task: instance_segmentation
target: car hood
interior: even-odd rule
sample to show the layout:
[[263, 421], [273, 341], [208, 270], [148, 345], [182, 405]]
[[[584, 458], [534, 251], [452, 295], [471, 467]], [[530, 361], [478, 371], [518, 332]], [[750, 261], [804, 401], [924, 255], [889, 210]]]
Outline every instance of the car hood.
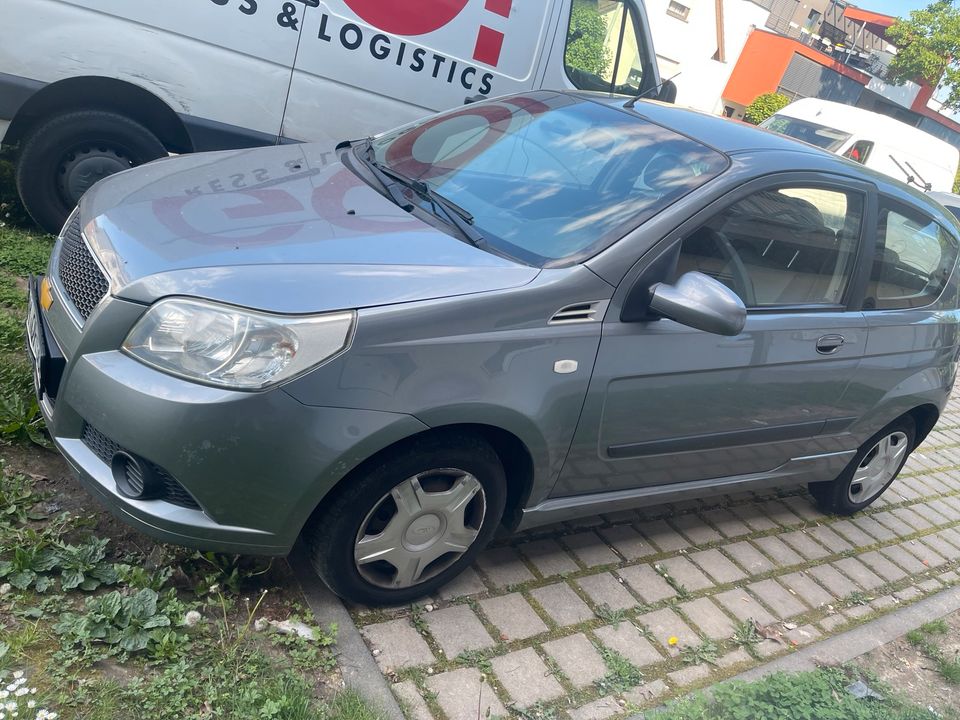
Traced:
[[191, 155], [165, 159], [106, 178], [85, 195], [79, 208], [84, 234], [110, 279], [115, 296], [147, 303], [167, 295], [189, 295], [279, 312], [314, 312], [381, 305], [510, 288], [530, 282], [539, 271], [475, 247], [441, 231], [397, 207], [344, 166], [333, 151], [318, 145], [309, 144]]

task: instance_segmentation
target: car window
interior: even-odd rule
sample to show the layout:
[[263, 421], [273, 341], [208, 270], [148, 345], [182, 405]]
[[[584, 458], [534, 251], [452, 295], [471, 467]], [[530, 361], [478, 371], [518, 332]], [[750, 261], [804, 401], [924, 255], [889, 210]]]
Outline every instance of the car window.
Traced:
[[934, 221], [918, 213], [882, 204], [877, 229], [877, 247], [864, 307], [868, 309], [889, 309], [919, 307], [932, 303], [942, 292], [957, 261], [958, 248], [956, 239]]
[[[470, 213], [475, 229], [493, 249], [537, 266], [582, 257], [610, 244], [676, 200], [708, 182], [726, 169], [729, 160], [717, 151], [622, 109], [565, 94], [546, 91], [467, 105], [373, 140], [377, 160], [392, 170], [420, 181]], [[410, 200], [429, 210], [430, 202], [411, 196]]]
[[738, 294], [747, 306], [756, 308], [782, 306], [841, 304], [851, 275], [861, 230], [864, 201], [862, 194], [818, 187], [798, 187], [792, 186], [760, 191], [726, 208], [683, 240], [676, 277], [690, 271], [698, 271], [714, 277]]
[[575, 87], [584, 90], [630, 94], [638, 94], [643, 77], [642, 56], [642, 41], [636, 34], [636, 19], [631, 6], [620, 0], [575, 0], [572, 4], [564, 60], [566, 72]]
[[865, 164], [869, 157], [874, 145], [872, 141], [861, 140], [853, 144], [844, 154], [845, 157], [861, 164]]
[[803, 120], [782, 115], [774, 115], [761, 123], [759, 127], [806, 142], [831, 152], [835, 152], [850, 138], [852, 134], [826, 126]]

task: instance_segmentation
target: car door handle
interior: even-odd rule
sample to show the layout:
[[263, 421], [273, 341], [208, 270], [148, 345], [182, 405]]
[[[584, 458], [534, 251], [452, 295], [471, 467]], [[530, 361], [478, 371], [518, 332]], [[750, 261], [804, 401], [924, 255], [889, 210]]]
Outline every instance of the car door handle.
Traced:
[[845, 341], [844, 336], [837, 334], [823, 335], [816, 341], [816, 351], [820, 354], [827, 355], [836, 353], [841, 348]]

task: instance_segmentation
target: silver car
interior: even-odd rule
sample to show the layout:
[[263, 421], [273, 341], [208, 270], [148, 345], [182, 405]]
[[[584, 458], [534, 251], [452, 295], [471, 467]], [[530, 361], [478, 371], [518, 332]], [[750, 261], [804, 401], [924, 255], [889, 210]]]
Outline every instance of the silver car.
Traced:
[[429, 593], [465, 568], [501, 525], [512, 531], [590, 514], [721, 493], [805, 483], [826, 512], [854, 514], [878, 498], [937, 420], [954, 381], [958, 350], [958, 223], [938, 204], [900, 183], [795, 141], [736, 123], [659, 104], [591, 94], [537, 92], [462, 107], [388, 133], [330, 148], [300, 145], [169, 158], [111, 177], [88, 193], [61, 233], [45, 278], [34, 280], [28, 330], [42, 406], [53, 440], [91, 493], [128, 523], [164, 541], [218, 551], [283, 555], [302, 536], [320, 576], [343, 597], [371, 604], [402, 602]]

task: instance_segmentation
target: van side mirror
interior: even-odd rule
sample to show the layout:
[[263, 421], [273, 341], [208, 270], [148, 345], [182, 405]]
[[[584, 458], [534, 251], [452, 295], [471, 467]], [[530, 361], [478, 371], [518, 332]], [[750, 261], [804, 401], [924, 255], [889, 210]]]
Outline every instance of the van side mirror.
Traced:
[[676, 85], [673, 81], [669, 79], [663, 82], [657, 95], [657, 99], [663, 102], [673, 104], [676, 100], [678, 90]]
[[683, 325], [715, 334], [730, 336], [738, 335], [745, 325], [746, 309], [741, 299], [734, 292], [718, 281], [700, 272], [692, 271], [681, 276], [674, 285], [659, 282], [650, 288], [650, 309]]

